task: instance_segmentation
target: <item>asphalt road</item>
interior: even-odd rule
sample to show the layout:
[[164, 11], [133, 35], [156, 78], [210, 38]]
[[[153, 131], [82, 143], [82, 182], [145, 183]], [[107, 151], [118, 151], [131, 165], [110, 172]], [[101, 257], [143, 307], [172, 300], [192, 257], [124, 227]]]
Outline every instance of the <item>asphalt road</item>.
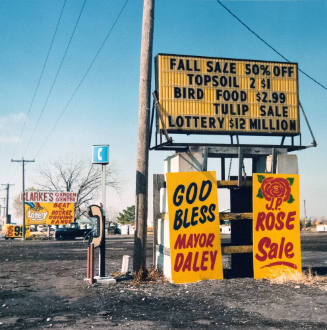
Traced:
[[[89, 285], [84, 279], [86, 272], [86, 252], [87, 244], [81, 240], [71, 241], [10, 241], [0, 240], [0, 329], [44, 329], [49, 328], [62, 329], [106, 329], [110, 328], [125, 329], [173, 329], [177, 328], [226, 329], [327, 329], [327, 233], [306, 234], [302, 234], [302, 259], [304, 268], [310, 267], [322, 277], [316, 284], [310, 286], [300, 283], [274, 284], [267, 280], [255, 280], [251, 278], [233, 278], [220, 281], [207, 281], [184, 285], [176, 285], [163, 281], [149, 282], [136, 284], [127, 279], [110, 286]], [[106, 254], [106, 269], [109, 274], [120, 272], [123, 255], [133, 255], [133, 236], [111, 236], [107, 239]], [[147, 252], [148, 264], [152, 263], [152, 247], [149, 241]], [[228, 258], [224, 258], [224, 262], [228, 265]]]

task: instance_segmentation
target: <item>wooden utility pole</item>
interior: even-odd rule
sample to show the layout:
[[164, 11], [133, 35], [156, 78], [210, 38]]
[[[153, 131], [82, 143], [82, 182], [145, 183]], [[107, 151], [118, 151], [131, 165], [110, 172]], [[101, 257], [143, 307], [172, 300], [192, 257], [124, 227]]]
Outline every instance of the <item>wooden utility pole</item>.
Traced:
[[35, 162], [35, 160], [26, 160], [23, 158], [20, 160], [15, 160], [11, 159], [11, 162], [21, 162], [22, 164], [22, 198], [23, 216], [23, 233], [22, 231], [23, 240], [25, 240], [25, 203], [25, 163], [30, 162]]
[[10, 185], [13, 185], [11, 184], [2, 184], [2, 186], [6, 186], [5, 191], [6, 189], [6, 224], [10, 224], [11, 222], [10, 218], [9, 217], [9, 191]]
[[136, 178], [136, 206], [135, 211], [136, 229], [134, 243], [134, 252], [133, 269], [137, 272], [141, 269], [146, 270], [146, 251], [147, 221], [148, 193], [148, 164], [149, 152], [148, 148], [149, 134], [149, 125], [151, 97], [152, 51], [153, 38], [154, 8], [154, 0], [144, 0], [143, 15], [141, 48], [140, 67], [139, 102], [138, 132], [137, 151]]

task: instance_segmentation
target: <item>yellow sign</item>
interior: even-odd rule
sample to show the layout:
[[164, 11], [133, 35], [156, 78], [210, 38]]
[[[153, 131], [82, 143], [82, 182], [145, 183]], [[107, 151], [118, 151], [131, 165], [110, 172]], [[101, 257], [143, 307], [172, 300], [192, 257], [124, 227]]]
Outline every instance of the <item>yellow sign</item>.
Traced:
[[74, 203], [53, 203], [47, 202], [43, 203], [35, 202], [25, 202], [25, 220], [27, 225], [63, 225], [68, 224], [74, 221]]
[[[5, 227], [5, 237], [8, 238], [22, 238], [23, 230], [23, 226], [21, 225], [16, 225], [6, 224]], [[30, 233], [30, 227], [26, 227], [26, 231], [25, 236], [28, 237]]]
[[254, 278], [275, 278], [280, 276], [301, 273], [300, 223], [299, 212], [299, 176], [291, 174], [253, 174], [253, 252]]
[[[243, 134], [264, 135], [287, 135], [294, 136], [300, 133], [298, 102], [298, 71], [296, 63], [289, 63], [231, 59], [159, 54], [156, 58], [156, 89], [159, 94], [160, 113], [167, 131], [173, 133]], [[163, 127], [160, 121], [160, 128], [162, 131]]]
[[172, 281], [175, 283], [187, 283], [210, 279], [223, 279], [220, 234], [220, 227], [217, 197], [217, 184], [215, 172], [180, 172], [178, 173], [167, 173], [167, 189], [169, 216], [170, 246]]

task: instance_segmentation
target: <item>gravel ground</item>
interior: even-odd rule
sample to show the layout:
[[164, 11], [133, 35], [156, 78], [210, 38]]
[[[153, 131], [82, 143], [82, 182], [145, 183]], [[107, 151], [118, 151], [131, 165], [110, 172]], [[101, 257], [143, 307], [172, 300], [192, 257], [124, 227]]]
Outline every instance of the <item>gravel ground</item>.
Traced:
[[[0, 329], [43, 329], [47, 328], [86, 329], [106, 329], [110, 328], [125, 329], [170, 329], [181, 328], [224, 329], [327, 329], [327, 234], [314, 234], [304, 233], [302, 237], [302, 257], [304, 267], [310, 267], [322, 276], [320, 284], [310, 286], [295, 283], [283, 284], [273, 284], [266, 280], [256, 280], [249, 278], [235, 278], [218, 281], [207, 281], [184, 285], [175, 285], [164, 281], [148, 282], [135, 285], [131, 279], [124, 279], [111, 286], [89, 285], [84, 279], [86, 271], [86, 243], [80, 240], [72, 241], [0, 241]], [[116, 273], [120, 271], [123, 254], [132, 255], [133, 245], [133, 238], [129, 236], [111, 236], [107, 239], [106, 266], [109, 273]], [[148, 262], [152, 262], [151, 247], [149, 243]], [[224, 258], [224, 264], [228, 264], [228, 259]]]

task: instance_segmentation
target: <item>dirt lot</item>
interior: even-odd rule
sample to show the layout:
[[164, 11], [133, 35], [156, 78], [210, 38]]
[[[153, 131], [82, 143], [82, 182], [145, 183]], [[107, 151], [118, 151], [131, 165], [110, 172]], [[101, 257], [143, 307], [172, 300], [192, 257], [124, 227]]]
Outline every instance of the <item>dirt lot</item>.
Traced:
[[[39, 329], [52, 328], [85, 329], [129, 328], [134, 329], [183, 328], [256, 329], [327, 329], [327, 234], [303, 234], [302, 239], [303, 266], [313, 268], [322, 278], [319, 284], [311, 286], [296, 283], [286, 284], [273, 284], [266, 280], [254, 280], [250, 278], [226, 279], [222, 281], [208, 281], [185, 285], [175, 285], [165, 282], [147, 283], [136, 286], [128, 279], [107, 287], [94, 285], [90, 286], [84, 279], [86, 271], [86, 243], [80, 240], [72, 241], [10, 241], [0, 240], [0, 329]], [[107, 241], [106, 258], [107, 273], [120, 272], [123, 254], [132, 255], [133, 245], [133, 237], [111, 236]], [[150, 244], [149, 244], [148, 258], [150, 264], [152, 260]], [[223, 261], [228, 264], [226, 257]]]

